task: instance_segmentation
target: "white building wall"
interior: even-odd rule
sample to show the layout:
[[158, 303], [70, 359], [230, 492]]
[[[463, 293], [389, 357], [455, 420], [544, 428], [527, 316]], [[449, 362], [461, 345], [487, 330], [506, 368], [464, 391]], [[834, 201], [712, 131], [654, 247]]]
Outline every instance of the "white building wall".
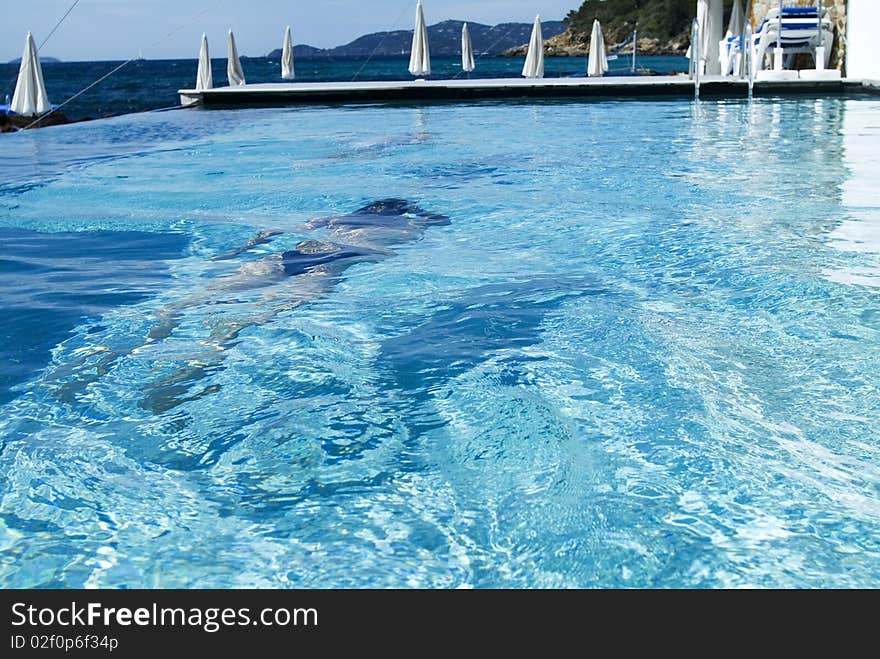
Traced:
[[847, 14], [847, 43], [846, 47], [847, 57], [847, 78], [880, 80], [880, 38], [878, 38], [878, 29], [880, 29], [880, 0], [849, 0]]

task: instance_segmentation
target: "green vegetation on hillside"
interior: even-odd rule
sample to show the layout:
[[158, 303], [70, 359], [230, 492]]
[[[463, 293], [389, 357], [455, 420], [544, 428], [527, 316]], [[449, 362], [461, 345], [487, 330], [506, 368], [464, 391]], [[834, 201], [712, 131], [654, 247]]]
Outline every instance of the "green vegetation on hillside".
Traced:
[[[575, 35], [589, 37], [594, 19], [600, 19], [607, 42], [621, 41], [629, 35], [637, 24], [640, 37], [655, 38], [663, 42], [686, 37], [691, 23], [696, 14], [696, 0], [586, 0], [579, 9], [571, 11], [565, 19]], [[725, 0], [725, 16], [729, 11], [733, 0]]]

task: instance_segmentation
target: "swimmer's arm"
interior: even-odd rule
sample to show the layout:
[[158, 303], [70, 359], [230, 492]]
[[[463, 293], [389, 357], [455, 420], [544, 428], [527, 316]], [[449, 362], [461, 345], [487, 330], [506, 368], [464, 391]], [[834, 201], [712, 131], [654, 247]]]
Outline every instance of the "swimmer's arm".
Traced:
[[244, 246], [223, 254], [214, 257], [210, 260], [217, 261], [230, 260], [250, 250], [259, 245], [268, 244], [273, 237], [283, 234], [283, 231], [275, 229], [260, 231], [256, 236], [249, 240]]

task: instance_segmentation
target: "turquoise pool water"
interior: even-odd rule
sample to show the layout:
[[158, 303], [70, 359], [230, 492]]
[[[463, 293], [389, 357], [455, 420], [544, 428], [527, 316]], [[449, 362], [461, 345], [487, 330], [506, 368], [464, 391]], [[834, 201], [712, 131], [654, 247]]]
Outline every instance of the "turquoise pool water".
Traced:
[[[652, 102], [329, 108], [150, 114], [3, 136], [0, 142], [0, 358], [0, 584], [4, 587], [561, 587], [880, 586], [880, 101], [813, 99], [724, 103]], [[278, 232], [240, 252], [258, 231]]]

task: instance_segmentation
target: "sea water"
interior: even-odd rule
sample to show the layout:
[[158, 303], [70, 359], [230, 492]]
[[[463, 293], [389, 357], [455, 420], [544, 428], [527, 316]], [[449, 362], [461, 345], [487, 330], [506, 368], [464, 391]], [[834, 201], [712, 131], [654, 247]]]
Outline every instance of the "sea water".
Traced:
[[[694, 103], [685, 101], [388, 106], [173, 112], [133, 116], [3, 136], [0, 164], [0, 586], [17, 587], [880, 587], [880, 153], [880, 102], [827, 98]], [[344, 270], [230, 285], [305, 241], [328, 239], [314, 218], [345, 214], [392, 197], [448, 218]], [[269, 229], [283, 232], [228, 260], [214, 260]]]
[[[70, 119], [94, 118], [169, 108], [179, 105], [179, 90], [195, 87], [198, 62], [193, 60], [136, 60], [122, 66], [125, 62], [47, 62], [41, 67], [51, 103], [58, 105], [74, 98], [59, 110]], [[336, 82], [413, 80], [408, 71], [408, 56], [378, 56], [370, 58], [298, 58], [295, 63], [296, 82]], [[499, 78], [520, 76], [525, 58], [478, 56], [472, 78]], [[282, 83], [280, 61], [266, 58], [241, 58], [247, 83]], [[639, 74], [668, 74], [688, 71], [688, 60], [680, 56], [642, 56], [636, 61]], [[586, 75], [587, 60], [583, 57], [547, 57], [545, 63], [545, 76], [554, 78]], [[432, 79], [461, 79], [469, 76], [461, 71], [461, 58], [435, 55], [432, 59]], [[14, 91], [20, 64], [0, 64], [0, 106]], [[214, 86], [227, 86], [225, 58], [212, 60]], [[629, 74], [631, 57], [623, 56], [609, 63], [611, 76]], [[88, 91], [80, 96], [75, 96], [87, 87]]]

